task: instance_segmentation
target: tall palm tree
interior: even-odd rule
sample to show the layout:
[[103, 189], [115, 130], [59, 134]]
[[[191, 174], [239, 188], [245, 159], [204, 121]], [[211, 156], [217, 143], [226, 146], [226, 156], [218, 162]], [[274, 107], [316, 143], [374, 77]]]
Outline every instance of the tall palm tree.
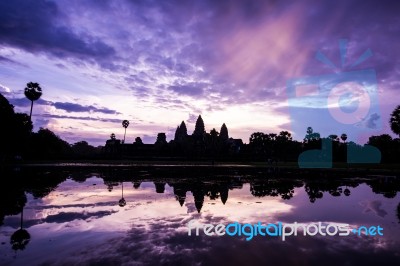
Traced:
[[31, 101], [30, 118], [30, 122], [31, 120], [33, 106], [33, 102], [37, 100], [41, 97], [42, 93], [42, 90], [38, 83], [29, 82], [25, 88], [24, 91], [25, 96]]
[[129, 125], [129, 121], [127, 120], [123, 120], [122, 122], [122, 126], [126, 129], [125, 130], [124, 136], [123, 143], [125, 143], [126, 130]]

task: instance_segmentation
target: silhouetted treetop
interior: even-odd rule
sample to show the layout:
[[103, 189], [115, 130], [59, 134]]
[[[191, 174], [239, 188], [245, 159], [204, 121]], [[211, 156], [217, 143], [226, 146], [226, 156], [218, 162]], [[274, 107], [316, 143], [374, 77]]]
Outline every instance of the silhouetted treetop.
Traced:
[[127, 120], [123, 120], [122, 122], [122, 126], [125, 128], [127, 128], [129, 125], [129, 121]]
[[282, 131], [279, 133], [280, 134], [275, 137], [277, 141], [281, 142], [285, 142], [292, 141], [292, 137], [290, 132], [286, 131]]
[[72, 149], [69, 143], [63, 140], [53, 132], [50, 129], [40, 128], [38, 132], [33, 134], [30, 140], [30, 152], [32, 152], [31, 156], [35, 156], [35, 159], [50, 158], [59, 158], [67, 156], [71, 154]]
[[339, 141], [339, 139], [338, 135], [334, 134], [332, 134], [327, 137], [333, 141]]
[[33, 106], [33, 102], [37, 100], [41, 97], [42, 93], [42, 90], [38, 83], [29, 82], [25, 88], [24, 91], [25, 96], [31, 101], [30, 115], [29, 116], [31, 121]]
[[122, 123], [123, 128], [125, 129], [123, 141], [122, 143], [125, 143], [126, 131], [126, 130], [129, 125], [129, 121], [127, 120], [123, 120]]
[[391, 114], [390, 121], [391, 130], [396, 134], [400, 136], [400, 105], [396, 107]]
[[304, 142], [308, 142], [316, 140], [319, 140], [320, 138], [320, 134], [316, 132], [315, 133], [312, 127], [308, 127], [306, 133], [307, 133], [304, 139]]
[[24, 90], [24, 93], [27, 98], [32, 101], [36, 101], [37, 100], [41, 97], [42, 93], [42, 90], [38, 83], [30, 82], [29, 82]]

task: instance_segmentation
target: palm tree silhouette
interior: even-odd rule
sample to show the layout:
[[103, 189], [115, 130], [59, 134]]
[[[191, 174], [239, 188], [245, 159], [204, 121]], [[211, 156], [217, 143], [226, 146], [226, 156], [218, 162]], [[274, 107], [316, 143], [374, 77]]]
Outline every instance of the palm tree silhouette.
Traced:
[[124, 144], [125, 142], [126, 130], [129, 125], [129, 121], [128, 120], [124, 120], [123, 119], [122, 124], [125, 129], [124, 137], [123, 142]]
[[42, 90], [38, 83], [29, 82], [28, 84], [27, 82], [27, 86], [24, 90], [24, 93], [27, 98], [31, 101], [30, 118], [30, 122], [31, 120], [33, 106], [33, 102], [37, 100], [41, 97], [42, 93]]
[[340, 138], [341, 138], [341, 140], [345, 143], [347, 139], [347, 134], [343, 133]]

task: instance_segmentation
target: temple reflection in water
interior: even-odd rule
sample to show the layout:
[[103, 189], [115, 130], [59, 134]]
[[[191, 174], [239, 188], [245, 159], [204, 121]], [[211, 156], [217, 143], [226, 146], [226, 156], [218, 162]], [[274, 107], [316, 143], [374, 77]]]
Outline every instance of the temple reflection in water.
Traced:
[[[185, 226], [190, 219], [197, 219], [204, 223], [253, 222], [292, 222], [296, 221], [306, 223], [320, 221], [347, 223], [354, 226], [365, 225], [381, 225], [384, 229], [384, 238], [331, 240], [324, 239], [306, 240], [301, 238], [288, 240], [297, 243], [289, 248], [274, 240], [256, 239], [251, 241], [264, 250], [270, 250], [272, 244], [280, 250], [306, 260], [294, 247], [304, 247], [319, 256], [328, 256], [331, 265], [348, 261], [344, 255], [348, 249], [361, 256], [354, 261], [372, 259], [365, 252], [382, 254], [375, 257], [390, 263], [399, 257], [395, 251], [399, 244], [400, 206], [400, 179], [398, 175], [342, 172], [303, 171], [291, 169], [234, 168], [170, 167], [154, 167], [150, 169], [145, 167], [52, 167], [46, 168], [26, 168], [2, 173], [10, 183], [0, 188], [2, 205], [0, 212], [0, 253], [5, 255], [0, 259], [0, 264], [24, 263], [51, 264], [66, 260], [72, 263], [95, 264], [108, 260], [113, 263], [120, 264], [135, 259], [147, 265], [168, 257], [171, 262], [182, 263], [182, 259], [189, 264], [203, 261], [213, 263], [212, 256], [204, 252], [212, 247], [219, 251], [226, 242], [239, 247], [233, 258], [223, 257], [229, 262], [235, 264], [244, 250], [255, 253], [259, 248], [249, 248], [243, 239], [198, 239], [188, 238]], [[321, 248], [329, 243], [334, 240], [343, 256], [323, 252]], [[175, 244], [185, 249], [185, 255], [175, 251]], [[362, 241], [363, 250], [358, 251], [354, 241]], [[169, 252], [159, 253], [159, 245]], [[153, 255], [143, 257], [145, 250]], [[124, 251], [133, 254], [120, 257]], [[95, 253], [96, 249], [103, 250], [101, 255]], [[197, 255], [202, 257], [192, 261]]]

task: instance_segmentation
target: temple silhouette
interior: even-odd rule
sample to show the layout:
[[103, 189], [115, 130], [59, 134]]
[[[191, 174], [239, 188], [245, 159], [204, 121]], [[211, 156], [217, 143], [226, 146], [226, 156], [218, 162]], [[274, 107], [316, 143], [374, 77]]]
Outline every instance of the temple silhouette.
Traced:
[[225, 123], [223, 123], [219, 132], [214, 128], [208, 133], [206, 132], [204, 122], [200, 114], [195, 124], [195, 128], [192, 134], [188, 134], [185, 122], [183, 121], [176, 128], [174, 139], [168, 142], [164, 132], [158, 133], [154, 144], [144, 144], [138, 136], [133, 143], [126, 143], [116, 138], [115, 133], [111, 134], [110, 139], [106, 141], [104, 151], [107, 156], [114, 158], [122, 157], [127, 158], [131, 157], [152, 158], [159, 156], [166, 157], [166, 156], [175, 157], [198, 158], [211, 158], [211, 159], [236, 156], [244, 145], [242, 139], [235, 139], [229, 136], [228, 129]]

